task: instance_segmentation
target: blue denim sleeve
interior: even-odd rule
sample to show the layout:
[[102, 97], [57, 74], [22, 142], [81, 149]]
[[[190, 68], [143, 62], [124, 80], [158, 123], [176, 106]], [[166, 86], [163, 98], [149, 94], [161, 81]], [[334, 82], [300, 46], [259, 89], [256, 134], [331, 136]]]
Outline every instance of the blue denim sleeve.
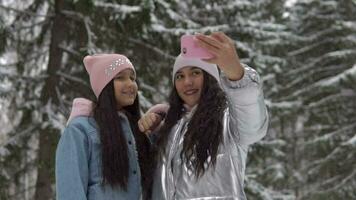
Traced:
[[87, 136], [83, 127], [81, 127], [79, 123], [71, 123], [64, 131], [58, 144], [56, 154], [56, 167], [55, 171], [56, 177], [56, 194], [57, 200], [87, 200], [88, 178], [88, 163], [90, 151], [90, 142]]

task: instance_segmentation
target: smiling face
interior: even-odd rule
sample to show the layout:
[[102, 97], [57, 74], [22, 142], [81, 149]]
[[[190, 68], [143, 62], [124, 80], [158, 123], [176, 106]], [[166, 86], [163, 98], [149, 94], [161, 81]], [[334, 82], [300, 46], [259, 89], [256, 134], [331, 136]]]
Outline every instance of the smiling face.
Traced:
[[114, 77], [114, 85], [115, 97], [117, 105], [118, 110], [125, 106], [132, 105], [134, 102], [137, 95], [138, 86], [137, 85], [136, 80], [136, 76], [132, 69], [127, 69], [122, 71]]
[[204, 80], [204, 76], [203, 72], [200, 68], [188, 66], [177, 71], [175, 75], [175, 87], [179, 96], [184, 102], [186, 104], [190, 107], [192, 107], [199, 103], [203, 87]]

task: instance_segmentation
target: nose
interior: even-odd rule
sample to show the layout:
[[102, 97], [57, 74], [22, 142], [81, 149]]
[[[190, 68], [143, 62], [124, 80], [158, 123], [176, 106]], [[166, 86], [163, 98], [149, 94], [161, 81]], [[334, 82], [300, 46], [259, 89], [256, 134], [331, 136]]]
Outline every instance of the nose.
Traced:
[[126, 81], [126, 86], [131, 88], [135, 87], [136, 83], [134, 80], [128, 79], [128, 81]]
[[188, 85], [188, 86], [192, 85], [193, 81], [192, 77], [188, 76], [184, 79], [184, 85]]

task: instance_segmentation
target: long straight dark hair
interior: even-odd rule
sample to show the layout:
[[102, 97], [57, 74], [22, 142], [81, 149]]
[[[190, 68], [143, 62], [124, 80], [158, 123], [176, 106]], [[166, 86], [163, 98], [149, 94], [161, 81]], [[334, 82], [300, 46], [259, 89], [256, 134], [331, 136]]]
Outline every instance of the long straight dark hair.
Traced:
[[[94, 109], [94, 118], [99, 128], [101, 147], [101, 156], [103, 180], [103, 184], [108, 184], [113, 187], [118, 186], [127, 191], [127, 185], [130, 172], [129, 171], [129, 167], [128, 148], [127, 141], [124, 135], [121, 122], [125, 119], [118, 116], [114, 88], [113, 79], [106, 86], [101, 93]], [[133, 134], [134, 135], [140, 167], [141, 177], [141, 182], [144, 194], [149, 190], [152, 179], [152, 174], [150, 142], [146, 135], [139, 131], [137, 123], [140, 118], [139, 101], [139, 97], [137, 96], [133, 104], [125, 107], [123, 107], [123, 111], [127, 117]]]
[[[227, 107], [227, 98], [224, 92], [220, 87], [217, 80], [203, 70], [204, 80], [201, 96], [195, 112], [189, 122], [187, 130], [184, 136], [183, 149], [180, 155], [181, 159], [185, 162], [186, 166], [194, 172], [197, 178], [198, 177], [202, 176], [208, 167], [215, 164], [219, 145], [222, 144], [223, 134], [223, 120], [224, 112]], [[160, 156], [164, 155], [166, 151], [167, 142], [173, 127], [182, 117], [185, 112], [183, 105], [184, 103], [178, 94], [175, 87], [171, 91], [169, 102], [170, 107], [167, 114], [164, 125], [163, 125], [158, 134], [158, 140], [157, 144], [158, 148], [158, 155], [156, 155], [156, 160]]]

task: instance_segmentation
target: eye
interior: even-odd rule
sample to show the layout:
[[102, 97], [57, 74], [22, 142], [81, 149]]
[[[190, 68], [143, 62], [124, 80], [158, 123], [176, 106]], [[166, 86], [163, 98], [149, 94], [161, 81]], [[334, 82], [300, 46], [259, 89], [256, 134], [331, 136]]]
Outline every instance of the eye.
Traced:
[[178, 80], [182, 79], [184, 76], [181, 74], [176, 74], [175, 79]]
[[203, 72], [200, 70], [195, 70], [191, 73], [194, 75], [199, 75]]
[[137, 80], [136, 79], [136, 77], [134, 76], [130, 76], [130, 80], [133, 81]]
[[118, 80], [123, 80], [125, 78], [122, 76], [117, 76], [113, 79]]

